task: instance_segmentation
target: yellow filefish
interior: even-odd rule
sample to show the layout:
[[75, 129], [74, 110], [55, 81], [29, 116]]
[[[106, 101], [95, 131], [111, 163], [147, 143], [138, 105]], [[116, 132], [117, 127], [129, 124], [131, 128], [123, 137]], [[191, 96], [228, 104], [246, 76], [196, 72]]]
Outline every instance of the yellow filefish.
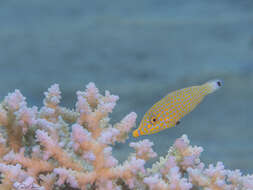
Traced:
[[170, 128], [176, 125], [180, 122], [180, 119], [193, 110], [203, 99], [207, 95], [219, 89], [222, 85], [222, 80], [213, 80], [207, 82], [202, 85], [190, 87], [178, 90], [170, 93], [151, 107], [145, 114], [138, 128], [133, 131], [133, 136], [136, 137], [143, 135], [147, 135], [151, 134], [156, 133], [167, 128]]

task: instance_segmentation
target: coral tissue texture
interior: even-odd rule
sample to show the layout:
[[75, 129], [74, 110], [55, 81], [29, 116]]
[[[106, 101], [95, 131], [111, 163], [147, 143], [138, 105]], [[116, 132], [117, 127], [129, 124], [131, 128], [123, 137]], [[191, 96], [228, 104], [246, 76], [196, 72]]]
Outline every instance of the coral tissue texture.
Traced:
[[192, 147], [186, 135], [177, 139], [165, 157], [161, 157], [158, 162], [154, 163], [151, 168], [145, 168], [146, 161], [158, 155], [152, 150], [153, 143], [147, 139], [129, 144], [134, 149], [125, 162], [121, 163], [112, 155], [113, 145], [117, 142], [125, 142], [129, 133], [135, 125], [137, 115], [133, 112], [127, 115], [119, 122], [111, 125], [108, 115], [115, 107], [118, 96], [110, 94], [107, 90], [103, 96], [93, 83], [89, 83], [84, 91], [77, 91], [77, 101], [74, 110], [59, 106], [61, 94], [58, 84], [52, 85], [45, 94], [42, 108], [28, 107], [25, 98], [19, 90], [9, 93], [0, 104], [0, 169], [1, 177], [0, 190], [96, 190], [123, 190], [127, 189], [146, 190], [188, 190], [192, 189], [217, 190], [253, 190], [253, 175], [243, 176], [239, 170], [231, 171], [224, 168], [223, 164], [219, 162], [215, 165], [204, 166], [199, 157], [203, 149], [196, 146]]

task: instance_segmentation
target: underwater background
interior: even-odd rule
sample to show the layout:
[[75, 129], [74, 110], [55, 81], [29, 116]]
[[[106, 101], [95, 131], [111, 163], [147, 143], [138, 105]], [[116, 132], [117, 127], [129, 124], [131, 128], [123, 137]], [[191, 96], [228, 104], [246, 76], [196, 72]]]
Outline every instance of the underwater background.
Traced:
[[[77, 90], [83, 90], [88, 82], [93, 81], [99, 89], [108, 90], [121, 97], [111, 117], [112, 123], [116, 122], [129, 112], [134, 111], [138, 114], [137, 126], [144, 113], [157, 101], [170, 92], [184, 87], [201, 84], [211, 79], [218, 78], [224, 80], [224, 87], [215, 93], [210, 95], [191, 113], [183, 118], [179, 126], [151, 135], [139, 138], [148, 138], [154, 142], [154, 149], [160, 156], [165, 155], [175, 139], [186, 133], [193, 144], [202, 146], [205, 150], [201, 157], [206, 164], [223, 161], [226, 168], [235, 169], [241, 169], [244, 173], [253, 171], [253, 75], [253, 1], [249, 0], [240, 1], [236, 0], [194, 0], [190, 1], [182, 0], [173, 0], [169, 1], [161, 0], [115, 0], [107, 1], [63, 0], [59, 1], [45, 0], [0, 0], [0, 96], [1, 100], [9, 92], [20, 89], [30, 105], [42, 106], [43, 94], [52, 83], [59, 83], [63, 97], [61, 105], [74, 108]], [[130, 150], [128, 143], [136, 140], [132, 137], [123, 144], [116, 144], [113, 154], [123, 161]]]

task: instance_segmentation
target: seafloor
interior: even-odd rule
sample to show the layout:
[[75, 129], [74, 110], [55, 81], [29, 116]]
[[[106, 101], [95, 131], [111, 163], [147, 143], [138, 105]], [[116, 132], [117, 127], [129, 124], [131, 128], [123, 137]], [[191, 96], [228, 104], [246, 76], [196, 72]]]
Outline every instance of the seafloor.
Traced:
[[[112, 122], [119, 121], [123, 116], [131, 111], [135, 111], [138, 115], [138, 123], [146, 110], [155, 102], [170, 91], [191, 85], [199, 84], [214, 78], [220, 78], [224, 80], [224, 88], [216, 93], [211, 95], [192, 113], [184, 118], [179, 126], [154, 135], [142, 137], [151, 139], [155, 144], [154, 149], [161, 155], [165, 155], [172, 142], [184, 133], [188, 135], [193, 144], [201, 145], [205, 150], [202, 156], [202, 160], [207, 163], [219, 161], [223, 161], [226, 167], [233, 169], [239, 168], [244, 172], [253, 172], [253, 110], [253, 0], [239, 0], [195, 0], [191, 1], [181, 0], [166, 1], [162, 0], [116, 0], [108, 1], [94, 0], [90, 1], [80, 0], [73, 1], [65, 0], [58, 1], [46, 0], [37, 1], [33, 0], [0, 0], [0, 97], [2, 98], [9, 92], [17, 88], [26, 96], [30, 105], [41, 105], [44, 91], [53, 83], [59, 83], [63, 93], [62, 105], [73, 107], [76, 100], [75, 91], [83, 89], [89, 81], [94, 81], [100, 89], [107, 89], [121, 97], [112, 116]], [[130, 151], [127, 143], [135, 139], [131, 138], [124, 144], [117, 144], [114, 153], [119, 159], [125, 159], [126, 152]]]

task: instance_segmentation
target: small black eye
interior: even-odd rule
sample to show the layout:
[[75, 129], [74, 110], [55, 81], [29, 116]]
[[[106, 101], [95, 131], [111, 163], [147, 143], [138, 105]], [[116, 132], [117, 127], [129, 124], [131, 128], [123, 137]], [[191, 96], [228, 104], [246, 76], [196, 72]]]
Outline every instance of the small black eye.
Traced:
[[218, 86], [221, 86], [221, 82], [219, 81], [217, 82]]
[[156, 123], [158, 120], [156, 116], [152, 116], [150, 119], [151, 124], [156, 124]]

